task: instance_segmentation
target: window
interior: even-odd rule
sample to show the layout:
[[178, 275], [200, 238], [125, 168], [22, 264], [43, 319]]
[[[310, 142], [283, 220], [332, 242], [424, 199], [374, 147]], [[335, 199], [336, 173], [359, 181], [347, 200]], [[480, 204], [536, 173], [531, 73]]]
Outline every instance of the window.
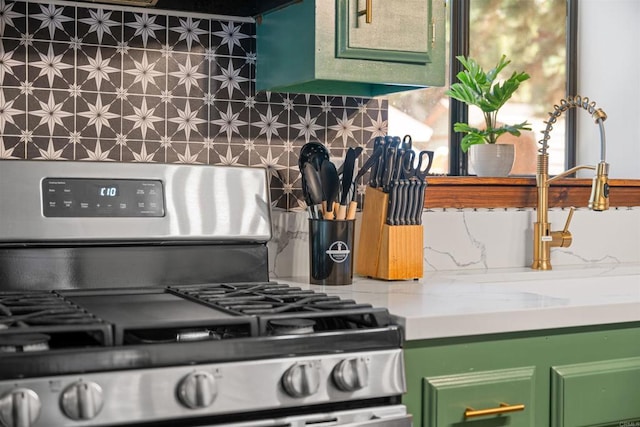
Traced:
[[[555, 0], [448, 0], [447, 5], [452, 11], [448, 25], [457, 31], [449, 36], [448, 68], [452, 69], [451, 59], [458, 55], [470, 55], [486, 68], [491, 68], [504, 53], [513, 61], [502, 73], [509, 74], [515, 71], [526, 71], [532, 77], [521, 86], [510, 102], [501, 109], [499, 119], [506, 123], [517, 123], [527, 120], [532, 124], [532, 131], [524, 133], [516, 143], [516, 159], [512, 175], [535, 175], [537, 148], [545, 126], [544, 121], [555, 104], [565, 97], [567, 82], [567, 3]], [[445, 88], [430, 88], [402, 93], [389, 96], [389, 134], [395, 135], [412, 134], [415, 149], [431, 149], [436, 153], [432, 173], [458, 175], [467, 174], [465, 157], [459, 163], [450, 154], [458, 157], [456, 139], [451, 137], [451, 121], [467, 121], [473, 125], [481, 119], [481, 113], [473, 108], [458, 113], [459, 107], [453, 110], [454, 115], [450, 117], [450, 100], [444, 93], [450, 84], [449, 75]], [[554, 127], [549, 145], [550, 161], [550, 173], [555, 174], [565, 170], [565, 115]], [[514, 142], [515, 137], [504, 135], [500, 141], [505, 143]], [[468, 34], [468, 40], [456, 40], [461, 34]]]

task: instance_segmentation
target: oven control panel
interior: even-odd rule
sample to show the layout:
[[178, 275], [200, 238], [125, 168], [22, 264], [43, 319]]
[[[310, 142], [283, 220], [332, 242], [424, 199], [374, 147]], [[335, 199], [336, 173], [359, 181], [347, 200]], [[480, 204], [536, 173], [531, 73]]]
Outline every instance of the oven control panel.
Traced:
[[163, 217], [165, 213], [163, 186], [161, 180], [105, 179], [61, 178], [45, 178], [42, 182], [42, 199], [43, 213], [45, 217]]
[[[194, 425], [187, 420], [195, 416], [242, 416], [247, 422], [221, 423], [230, 426], [250, 425], [259, 426], [330, 426], [349, 425], [411, 427], [411, 422], [384, 422], [382, 414], [394, 408], [399, 409], [386, 398], [400, 397], [406, 390], [403, 353], [402, 349], [394, 348], [363, 353], [319, 354], [303, 357], [263, 358], [192, 365], [188, 363], [178, 366], [161, 366], [137, 369], [90, 372], [43, 377], [4, 379], [0, 380], [0, 425], [66, 426], [149, 425], [163, 421], [162, 425]], [[339, 369], [342, 375], [350, 376], [363, 369], [376, 374], [351, 380], [344, 379], [353, 386], [345, 389], [329, 378]], [[327, 408], [339, 402], [342, 408], [349, 406], [349, 412], [376, 411], [371, 414], [361, 413], [353, 419], [338, 422], [336, 410]], [[381, 413], [368, 403], [375, 399], [379, 400]], [[304, 414], [315, 414], [306, 422], [300, 422]], [[321, 410], [311, 411], [315, 405], [323, 405]], [[286, 413], [294, 418], [289, 421], [283, 420]], [[402, 406], [401, 419], [407, 413]], [[318, 417], [326, 413], [328, 419]], [[246, 382], [251, 378], [251, 386]]]

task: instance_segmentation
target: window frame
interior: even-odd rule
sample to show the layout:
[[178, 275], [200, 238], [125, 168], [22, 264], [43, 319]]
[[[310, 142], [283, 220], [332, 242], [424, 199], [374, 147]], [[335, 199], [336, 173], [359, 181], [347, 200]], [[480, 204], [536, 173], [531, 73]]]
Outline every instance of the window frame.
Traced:
[[[455, 58], [460, 55], [468, 56], [470, 49], [469, 39], [470, 31], [470, 13], [471, 0], [450, 0], [450, 62], [449, 70], [451, 83], [457, 81], [456, 76], [464, 68]], [[449, 107], [449, 176], [468, 176], [468, 155], [462, 152], [460, 145], [463, 135], [452, 130], [456, 122], [468, 122], [468, 105], [451, 97]], [[578, 23], [578, 0], [565, 0], [567, 13], [566, 20], [566, 94], [577, 95]], [[566, 114], [565, 153], [565, 170], [576, 166], [576, 146], [577, 118], [575, 109], [570, 109]]]

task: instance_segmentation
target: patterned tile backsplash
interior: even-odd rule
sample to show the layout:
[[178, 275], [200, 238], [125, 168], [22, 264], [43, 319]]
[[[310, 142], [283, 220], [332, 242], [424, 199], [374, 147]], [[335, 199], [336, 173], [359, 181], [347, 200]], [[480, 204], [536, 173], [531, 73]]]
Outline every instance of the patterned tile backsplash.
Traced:
[[260, 66], [255, 47], [255, 23], [240, 18], [236, 21], [203, 15], [112, 6], [86, 5], [60, 1], [47, 3], [0, 0], [0, 159], [24, 159], [221, 164], [265, 167], [269, 169], [273, 206], [293, 210], [303, 206], [297, 160], [298, 149], [309, 140], [322, 141], [334, 156], [343, 157], [347, 147], [364, 146], [375, 136], [387, 134], [387, 101], [381, 99], [255, 92], [255, 67]]

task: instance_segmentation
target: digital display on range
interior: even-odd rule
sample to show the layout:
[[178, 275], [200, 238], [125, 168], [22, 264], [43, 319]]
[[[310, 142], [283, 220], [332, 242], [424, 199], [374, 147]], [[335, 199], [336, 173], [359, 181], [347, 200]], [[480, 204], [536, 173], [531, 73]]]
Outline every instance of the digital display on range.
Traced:
[[108, 186], [98, 186], [98, 195], [101, 197], [116, 197], [119, 195], [118, 186], [116, 185], [112, 185]]
[[43, 213], [45, 217], [163, 217], [165, 213], [163, 183], [159, 180], [102, 179], [64, 178], [47, 178], [42, 181], [42, 193]]

